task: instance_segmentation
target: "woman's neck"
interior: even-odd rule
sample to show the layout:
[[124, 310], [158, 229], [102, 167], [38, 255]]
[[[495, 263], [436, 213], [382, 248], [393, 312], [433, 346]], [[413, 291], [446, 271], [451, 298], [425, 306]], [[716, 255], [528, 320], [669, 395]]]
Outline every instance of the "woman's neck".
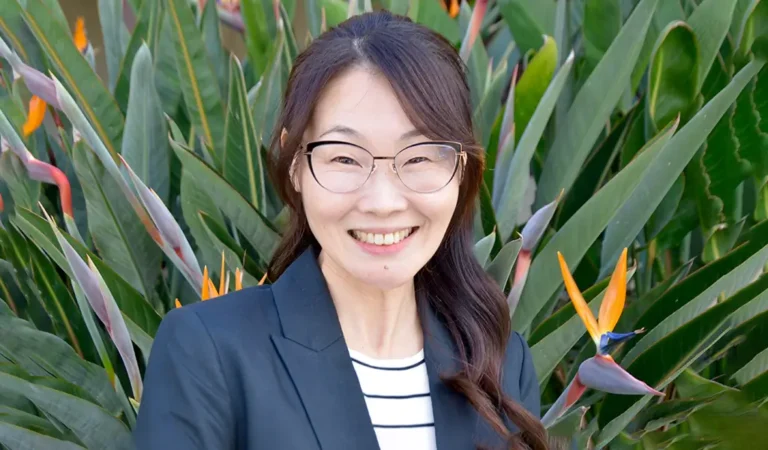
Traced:
[[386, 359], [408, 357], [422, 349], [423, 343], [422, 330], [418, 315], [413, 281], [393, 289], [385, 290], [361, 283], [348, 274], [322, 252], [318, 261], [325, 278], [337, 312], [346, 343], [351, 349], [375, 358]]

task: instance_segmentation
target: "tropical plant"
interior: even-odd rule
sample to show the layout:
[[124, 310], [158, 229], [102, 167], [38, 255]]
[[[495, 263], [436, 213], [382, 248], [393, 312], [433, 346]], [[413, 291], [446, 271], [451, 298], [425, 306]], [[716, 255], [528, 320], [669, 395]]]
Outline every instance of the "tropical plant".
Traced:
[[[455, 44], [468, 66], [477, 136], [486, 149], [485, 185], [477, 201], [475, 256], [508, 295], [514, 328], [528, 339], [540, 381], [544, 420], [551, 434], [578, 448], [739, 448], [766, 440], [768, 381], [768, 75], [764, 60], [768, 42], [768, 0], [514, 0], [434, 1], [98, 0], [104, 45], [95, 50], [81, 21], [72, 30], [56, 0], [9, 0], [0, 2], [0, 384], [0, 447], [11, 449], [70, 448], [127, 448], [141, 399], [143, 374], [158, 324], [169, 309], [270, 281], [265, 267], [285, 226], [286, 212], [265, 174], [266, 148], [292, 62], [312, 38], [352, 14], [384, 7], [435, 29]], [[246, 55], [234, 55], [221, 44], [222, 25], [242, 33]], [[103, 78], [94, 69], [98, 56], [107, 64]]]

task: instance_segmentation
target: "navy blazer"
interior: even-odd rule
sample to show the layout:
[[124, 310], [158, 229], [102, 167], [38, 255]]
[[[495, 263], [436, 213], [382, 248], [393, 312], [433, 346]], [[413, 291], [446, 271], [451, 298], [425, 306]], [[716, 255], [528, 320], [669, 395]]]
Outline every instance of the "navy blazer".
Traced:
[[[133, 435], [136, 447], [143, 450], [191, 449], [222, 450], [366, 450], [379, 448], [363, 395], [341, 329], [337, 315], [314, 251], [306, 250], [273, 285], [247, 288], [222, 297], [172, 310], [164, 318], [154, 340], [145, 376], [145, 387]], [[438, 450], [470, 450], [478, 444], [498, 445], [502, 440], [463, 397], [449, 388], [437, 377], [440, 372], [458, 369], [455, 348], [449, 334], [431, 310], [423, 321], [426, 363], [433, 407]], [[528, 345], [516, 331], [510, 337], [503, 367], [503, 387], [506, 393], [536, 416], [540, 414], [539, 388]]]

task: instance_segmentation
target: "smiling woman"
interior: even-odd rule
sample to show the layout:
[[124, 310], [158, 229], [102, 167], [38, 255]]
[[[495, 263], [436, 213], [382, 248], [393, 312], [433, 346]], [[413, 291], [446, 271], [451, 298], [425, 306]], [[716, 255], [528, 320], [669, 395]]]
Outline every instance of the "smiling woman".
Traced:
[[323, 34], [300, 55], [293, 66], [271, 148], [273, 157], [272, 176], [292, 216], [269, 269], [272, 285], [245, 289], [169, 312], [157, 333], [145, 378], [145, 393], [135, 431], [139, 449], [296, 449], [547, 449], [546, 433], [539, 420], [539, 390], [528, 347], [520, 335], [512, 331], [505, 296], [473, 256], [472, 226], [475, 200], [482, 178], [484, 152], [474, 138], [469, 92], [464, 64], [448, 40], [404, 17], [383, 11], [356, 16]]

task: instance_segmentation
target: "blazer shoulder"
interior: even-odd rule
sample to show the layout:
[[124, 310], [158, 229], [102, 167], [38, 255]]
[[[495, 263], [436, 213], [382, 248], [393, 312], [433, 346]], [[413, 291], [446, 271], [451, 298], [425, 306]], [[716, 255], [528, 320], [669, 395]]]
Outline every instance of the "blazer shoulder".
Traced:
[[520, 403], [536, 417], [540, 419], [540, 400], [539, 381], [536, 373], [531, 351], [524, 337], [518, 331], [513, 331], [508, 339], [504, 364], [504, 385], [508, 395], [512, 395], [514, 400]]
[[262, 332], [266, 335], [279, 329], [279, 323], [271, 287], [270, 285], [250, 287], [208, 300], [197, 302], [183, 306], [172, 313], [182, 315], [193, 315], [197, 317], [214, 341], [229, 336], [252, 339], [254, 333]]

